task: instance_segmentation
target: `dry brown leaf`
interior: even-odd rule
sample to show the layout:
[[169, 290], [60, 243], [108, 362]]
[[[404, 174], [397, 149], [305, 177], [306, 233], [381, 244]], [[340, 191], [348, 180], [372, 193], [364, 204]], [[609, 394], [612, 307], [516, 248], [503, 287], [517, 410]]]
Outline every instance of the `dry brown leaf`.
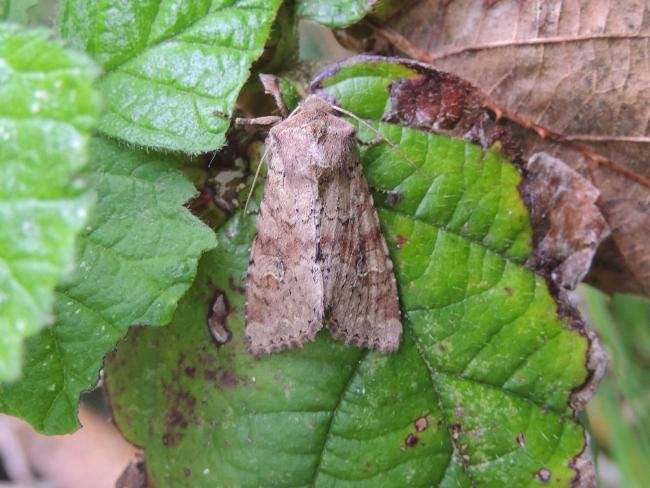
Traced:
[[364, 39], [364, 45], [382, 49], [386, 41], [402, 53], [458, 75], [482, 89], [488, 97], [486, 103], [498, 116], [503, 115], [532, 130], [523, 144], [526, 155], [542, 151], [566, 163], [591, 180], [602, 194], [598, 204], [613, 231], [611, 239], [599, 251], [590, 279], [609, 291], [632, 291], [650, 295], [650, 259], [646, 243], [650, 241], [650, 62], [648, 45], [650, 33], [650, 6], [646, 0], [622, 0], [615, 3], [596, 0], [576, 1], [552, 0], [541, 2], [523, 2], [519, 0], [422, 0], [375, 29], [375, 42]]

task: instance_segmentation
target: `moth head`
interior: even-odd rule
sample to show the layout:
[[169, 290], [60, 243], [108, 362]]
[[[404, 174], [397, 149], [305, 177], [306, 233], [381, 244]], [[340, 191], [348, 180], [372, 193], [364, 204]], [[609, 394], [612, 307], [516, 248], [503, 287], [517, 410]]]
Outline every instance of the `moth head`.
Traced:
[[274, 148], [273, 152], [280, 156], [275, 164], [284, 166], [283, 170], [289, 170], [297, 174], [301, 173], [308, 177], [314, 177], [318, 179], [329, 174], [334, 174], [349, 166], [351, 158], [357, 157], [357, 150], [354, 126], [330, 113], [321, 111], [316, 112], [305, 110], [297, 113], [271, 130], [270, 141]]

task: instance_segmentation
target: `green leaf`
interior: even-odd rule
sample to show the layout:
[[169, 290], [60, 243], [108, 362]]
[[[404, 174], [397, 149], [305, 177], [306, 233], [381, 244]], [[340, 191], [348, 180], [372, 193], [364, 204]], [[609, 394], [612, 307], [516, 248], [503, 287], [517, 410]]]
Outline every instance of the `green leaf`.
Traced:
[[279, 78], [279, 83], [280, 93], [285, 104], [285, 105], [290, 113], [297, 108], [300, 102], [300, 96], [298, 88], [295, 82], [290, 79], [286, 78]]
[[60, 433], [72, 431], [78, 426], [76, 416], [79, 394], [95, 385], [104, 355], [111, 350], [132, 324], [158, 325], [169, 322], [179, 299], [193, 282], [200, 253], [216, 244], [213, 233], [182, 206], [196, 191], [174, 165], [174, 161], [157, 155], [129, 150], [107, 140], [95, 139], [91, 147], [92, 161], [88, 179], [97, 192], [96, 208], [80, 240], [79, 263], [75, 275], [66, 283], [58, 287], [55, 308], [57, 323], [27, 342], [27, 362], [22, 380], [0, 390], [0, 408], [5, 412], [25, 418], [41, 432]]
[[107, 72], [98, 84], [108, 104], [100, 120], [100, 130], [109, 135], [139, 145], [196, 153], [217, 149], [223, 144], [235, 101], [242, 86], [248, 77], [251, 65], [261, 54], [281, 0], [201, 0], [193, 2], [148, 0], [141, 2], [87, 2], [83, 0], [65, 0], [62, 5], [60, 19], [62, 33], [75, 45], [88, 50], [104, 67]]
[[38, 4], [38, 0], [0, 0], [0, 20], [4, 20], [14, 22], [23, 23], [23, 24], [27, 22], [29, 18], [28, 14], [28, 10]]
[[298, 15], [303, 18], [308, 19], [333, 28], [346, 27], [358, 22], [371, 12], [374, 6], [378, 3], [377, 0], [298, 0], [296, 7]]
[[611, 356], [611, 362], [608, 372], [588, 409], [589, 417], [597, 447], [602, 448], [602, 455], [614, 461], [620, 476], [619, 486], [646, 486], [648, 479], [647, 461], [650, 457], [650, 412], [646, 406], [646, 400], [650, 394], [650, 366], [647, 360], [650, 355], [650, 301], [641, 297], [619, 294], [609, 297], [596, 289], [582, 285], [582, 305]]
[[91, 200], [76, 175], [86, 163], [86, 143], [99, 111], [99, 97], [91, 86], [98, 70], [86, 56], [65, 49], [51, 38], [47, 30], [26, 30], [10, 24], [0, 24], [0, 314], [0, 381], [12, 380], [18, 377], [21, 363], [23, 338], [37, 332], [50, 318], [54, 287], [72, 264], [74, 252], [74, 241], [85, 220]]
[[[242, 293], [253, 226], [252, 218], [235, 217], [218, 234], [219, 246], [202, 259], [195, 285], [181, 303], [171, 325], [163, 330], [133, 330], [107, 365], [106, 380], [116, 423], [130, 441], [143, 447], [149, 474], [156, 486], [450, 486], [536, 486], [550, 476], [553, 486], [569, 486], [576, 473], [569, 465], [585, 446], [584, 434], [569, 404], [571, 393], [585, 381], [588, 340], [561, 317], [544, 279], [523, 264], [531, 253], [531, 232], [527, 211], [518, 192], [519, 172], [497, 152], [486, 151], [466, 142], [385, 123], [373, 123], [378, 131], [401, 149], [382, 143], [363, 145], [362, 158], [396, 270], [405, 320], [405, 335], [398, 353], [383, 355], [343, 345], [324, 332], [303, 348], [256, 359], [246, 353]], [[224, 293], [229, 306], [227, 321], [232, 340], [219, 348], [211, 341], [205, 318], [218, 293]], [[347, 85], [361, 99], [379, 74], [370, 72], [367, 80]], [[380, 138], [367, 128], [358, 135], [370, 143]]]

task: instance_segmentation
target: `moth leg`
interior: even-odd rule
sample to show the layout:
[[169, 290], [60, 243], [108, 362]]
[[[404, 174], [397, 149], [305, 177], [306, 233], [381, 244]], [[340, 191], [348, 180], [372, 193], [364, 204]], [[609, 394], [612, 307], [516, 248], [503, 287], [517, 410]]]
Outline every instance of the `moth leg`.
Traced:
[[238, 127], [242, 127], [251, 131], [251, 132], [268, 130], [282, 120], [282, 118], [278, 116], [262, 116], [255, 118], [239, 118], [239, 117], [235, 119], [235, 125]]

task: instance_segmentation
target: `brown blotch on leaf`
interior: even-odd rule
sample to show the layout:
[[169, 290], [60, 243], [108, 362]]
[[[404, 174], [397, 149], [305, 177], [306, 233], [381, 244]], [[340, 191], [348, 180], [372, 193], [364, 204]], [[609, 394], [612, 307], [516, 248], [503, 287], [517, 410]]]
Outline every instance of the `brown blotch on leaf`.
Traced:
[[191, 423], [196, 423], [196, 416], [195, 412], [196, 402], [196, 398], [190, 393], [186, 391], [180, 390], [170, 385], [164, 385], [163, 390], [169, 405], [168, 410], [165, 416], [164, 429], [162, 437], [162, 441], [165, 446], [171, 446], [175, 445], [184, 437], [186, 429]]
[[222, 387], [227, 388], [232, 388], [236, 386], [239, 382], [237, 377], [232, 371], [226, 370], [222, 370], [219, 376], [219, 383]]
[[516, 437], [516, 441], [519, 446], [523, 448], [525, 447], [525, 439], [524, 434], [520, 432], [521, 433], [518, 433]]
[[222, 346], [231, 340], [232, 334], [227, 324], [227, 319], [230, 312], [230, 307], [227, 299], [224, 293], [220, 291], [217, 291], [213, 298], [211, 307], [208, 315], [207, 322], [208, 328], [213, 339], [217, 346]]
[[422, 432], [426, 430], [428, 428], [429, 424], [428, 418], [428, 414], [417, 419], [414, 424], [415, 428], [417, 432]]
[[162, 443], [166, 446], [172, 446], [178, 443], [184, 435], [184, 431], [188, 425], [186, 418], [180, 411], [173, 409], [168, 414], [166, 418], [166, 429], [162, 437]]
[[396, 244], [396, 246], [398, 249], [400, 248], [409, 241], [409, 238], [403, 235], [397, 235], [395, 240]]
[[216, 387], [227, 389], [233, 388], [241, 382], [241, 378], [235, 375], [235, 373], [229, 370], [220, 368], [218, 369], [204, 369], [203, 374], [204, 379], [215, 384]]
[[454, 76], [443, 72], [432, 70], [427, 70], [418, 77], [398, 80], [391, 84], [390, 91], [391, 110], [385, 118], [390, 121], [402, 123], [416, 127], [437, 130], [449, 130], [455, 128], [459, 122], [466, 120], [465, 113], [475, 111], [480, 105], [480, 99], [468, 96], [476, 91], [469, 83], [465, 82]]
[[414, 434], [410, 433], [406, 438], [404, 442], [405, 446], [409, 448], [413, 447], [418, 444], [420, 440], [418, 436]]
[[552, 474], [550, 470], [546, 468], [542, 468], [536, 472], [535, 477], [540, 481], [545, 483], [550, 481], [552, 476]]
[[183, 469], [183, 473], [186, 478], [191, 476], [191, 470], [189, 468], [185, 467]]

